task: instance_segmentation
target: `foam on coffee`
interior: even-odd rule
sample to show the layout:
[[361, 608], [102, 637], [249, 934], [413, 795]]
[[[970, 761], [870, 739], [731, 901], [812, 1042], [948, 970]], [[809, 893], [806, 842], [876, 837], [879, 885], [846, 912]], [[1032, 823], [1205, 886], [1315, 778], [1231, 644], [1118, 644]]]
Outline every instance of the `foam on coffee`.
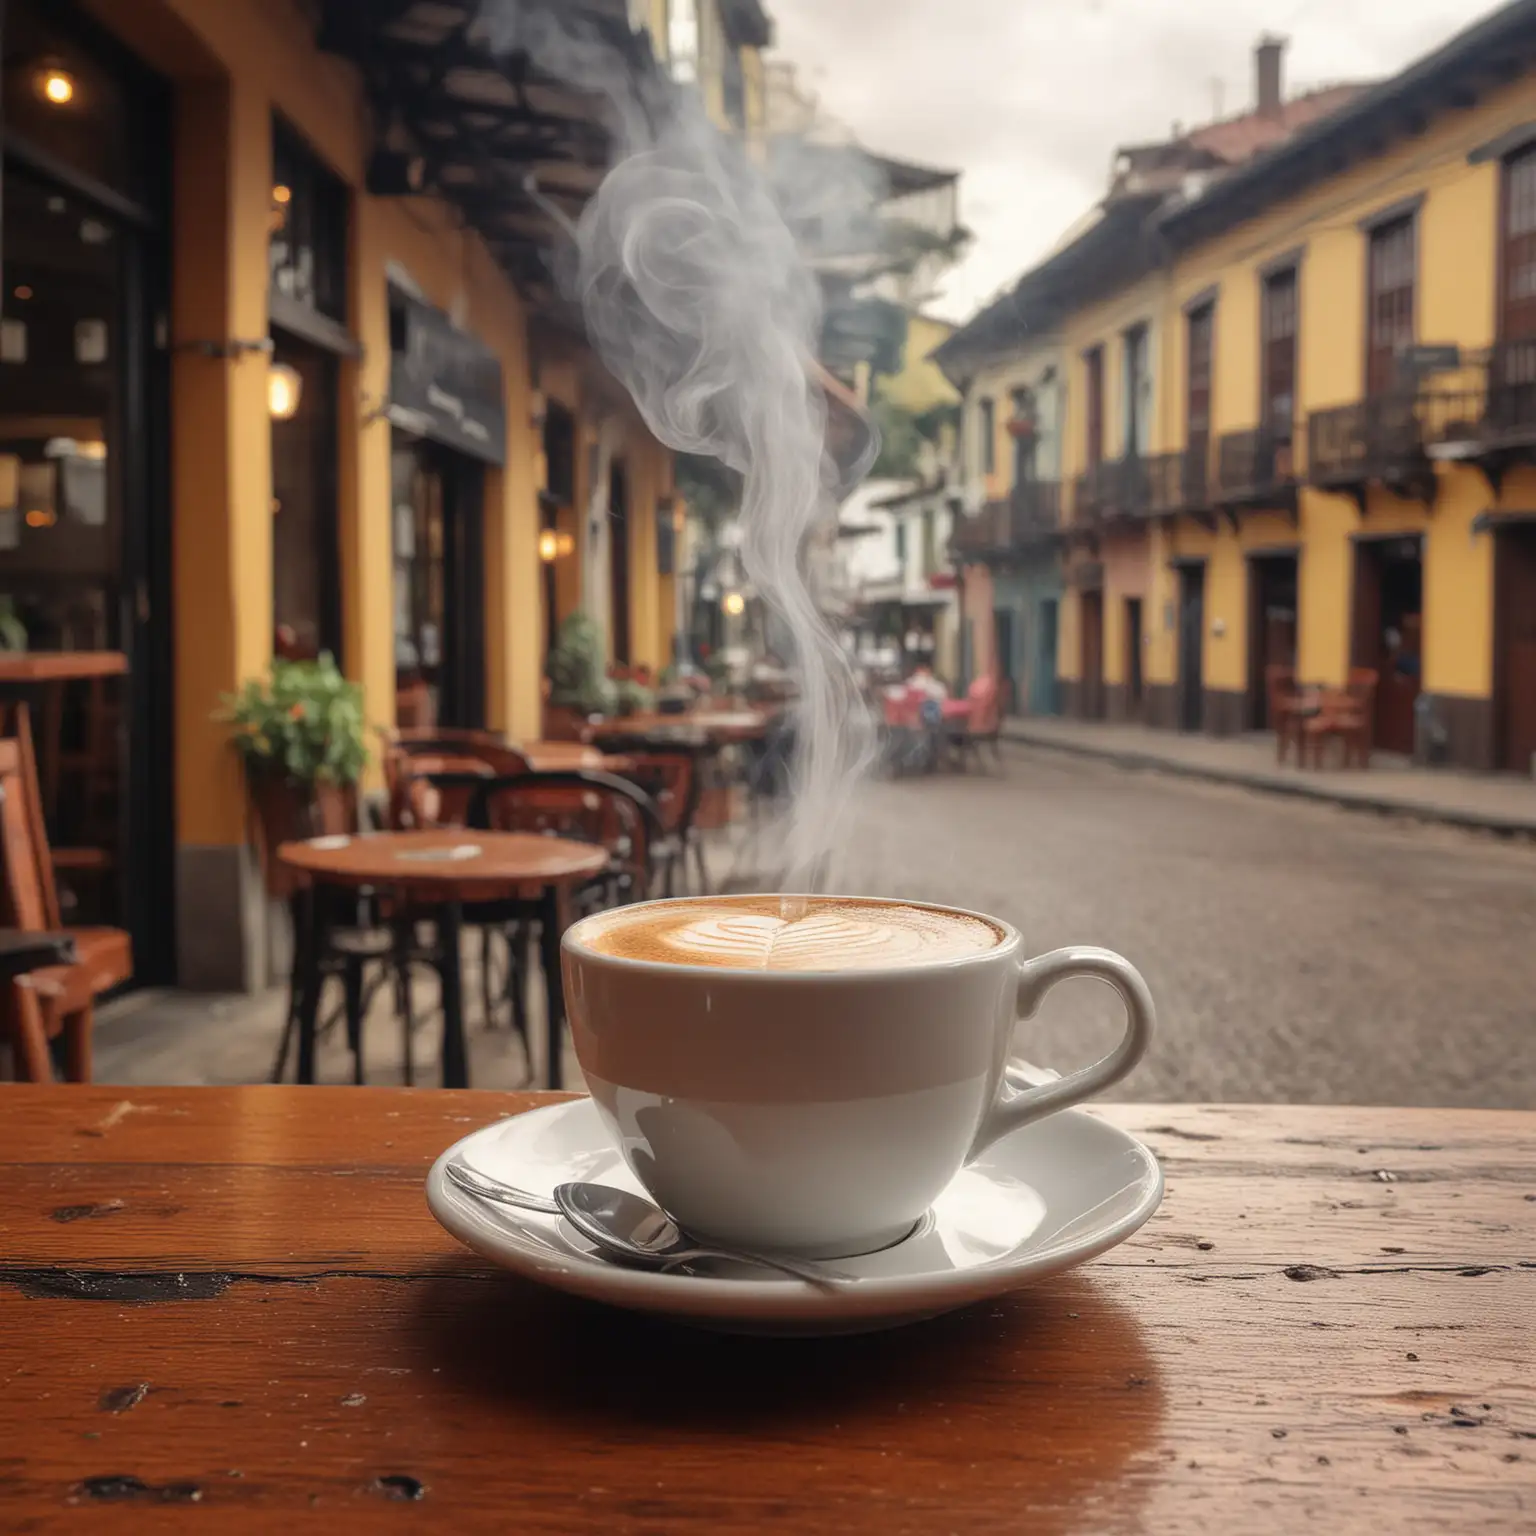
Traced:
[[745, 969], [817, 972], [876, 969], [956, 960], [997, 946], [1004, 931], [982, 918], [915, 905], [832, 898], [749, 897], [706, 901], [665, 902], [613, 911], [582, 931], [582, 943], [597, 953], [636, 960]]

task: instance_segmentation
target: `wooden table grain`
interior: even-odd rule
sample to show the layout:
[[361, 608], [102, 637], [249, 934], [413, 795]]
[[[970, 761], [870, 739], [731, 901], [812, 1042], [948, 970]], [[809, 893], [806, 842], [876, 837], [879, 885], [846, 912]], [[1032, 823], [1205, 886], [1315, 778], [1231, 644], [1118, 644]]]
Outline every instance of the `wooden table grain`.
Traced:
[[1098, 1111], [1144, 1136], [1165, 1162], [1168, 1200], [1143, 1233], [1089, 1266], [1003, 1299], [900, 1332], [846, 1339], [782, 1341], [711, 1336], [569, 1300], [501, 1273], [455, 1244], [428, 1215], [421, 1186], [432, 1157], [472, 1127], [548, 1100], [540, 1095], [310, 1088], [163, 1089], [14, 1087], [0, 1119], [0, 1361], [0, 1530], [272, 1529], [310, 1510], [336, 1528], [563, 1532], [784, 1532], [1529, 1531], [1536, 1506], [1536, 1115], [1336, 1108], [1130, 1107]]

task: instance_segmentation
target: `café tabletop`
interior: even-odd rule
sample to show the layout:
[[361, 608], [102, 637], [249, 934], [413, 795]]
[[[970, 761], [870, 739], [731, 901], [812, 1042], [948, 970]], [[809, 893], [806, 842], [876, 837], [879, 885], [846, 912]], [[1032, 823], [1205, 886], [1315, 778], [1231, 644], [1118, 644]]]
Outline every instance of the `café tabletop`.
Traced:
[[1098, 1261], [997, 1301], [891, 1333], [805, 1341], [713, 1336], [580, 1303], [503, 1274], [447, 1237], [426, 1211], [422, 1182], [434, 1156], [473, 1127], [548, 1100], [533, 1094], [281, 1087], [165, 1089], [12, 1087], [0, 1123], [1, 1530], [269, 1529], [310, 1512], [338, 1528], [517, 1531], [1133, 1532], [1531, 1530], [1536, 1501], [1536, 1115], [1509, 1112], [1143, 1105], [1095, 1110], [1145, 1138], [1164, 1163], [1168, 1198], [1148, 1227]]

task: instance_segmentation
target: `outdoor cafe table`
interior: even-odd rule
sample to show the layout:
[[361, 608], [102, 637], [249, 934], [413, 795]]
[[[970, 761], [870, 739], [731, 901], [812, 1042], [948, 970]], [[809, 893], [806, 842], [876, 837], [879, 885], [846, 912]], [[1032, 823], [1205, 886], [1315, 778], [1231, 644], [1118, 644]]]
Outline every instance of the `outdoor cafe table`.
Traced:
[[[558, 956], [568, 890], [595, 877], [607, 864], [607, 851], [598, 845], [534, 834], [444, 829], [380, 833], [286, 843], [277, 850], [280, 861], [305, 876], [310, 885], [393, 891], [412, 903], [432, 905], [437, 926], [443, 1010], [442, 1075], [444, 1088], [465, 1088], [469, 1081], [463, 1010], [461, 935], [464, 904], [515, 899], [533, 888], [538, 889], [541, 963], [545, 978], [547, 1034], [546, 1081], [551, 1088], [561, 1086], [564, 1005]], [[299, 1082], [313, 1084], [326, 903], [312, 899], [305, 903], [308, 935], [296, 934], [300, 949], [299, 1000]], [[450, 851], [465, 846], [479, 850], [472, 858], [453, 858]]]
[[1147, 1228], [1097, 1261], [1013, 1295], [894, 1333], [815, 1341], [717, 1336], [598, 1308], [504, 1274], [454, 1242], [427, 1213], [422, 1182], [435, 1155], [474, 1127], [547, 1101], [549, 1096], [347, 1088], [126, 1088], [12, 1087], [0, 1123], [0, 1338], [4, 1338], [0, 1530], [279, 1530], [309, 1514], [332, 1528], [454, 1531], [839, 1533], [1529, 1531], [1536, 1502], [1536, 1114], [1382, 1109], [1134, 1106], [1095, 1111], [1144, 1137], [1164, 1161], [1168, 1197]]

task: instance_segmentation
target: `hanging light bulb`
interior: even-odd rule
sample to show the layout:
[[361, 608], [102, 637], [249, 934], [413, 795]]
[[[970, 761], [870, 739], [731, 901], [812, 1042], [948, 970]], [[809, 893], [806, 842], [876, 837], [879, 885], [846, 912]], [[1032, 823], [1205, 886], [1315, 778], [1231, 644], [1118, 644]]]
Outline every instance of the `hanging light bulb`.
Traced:
[[53, 105], [60, 106], [66, 105], [72, 101], [76, 92], [75, 80], [70, 72], [58, 66], [49, 66], [40, 71], [37, 81], [37, 88], [43, 99]]
[[723, 611], [729, 616], [738, 617], [744, 613], [745, 607], [745, 600], [741, 592], [732, 590], [726, 593], [722, 600]]
[[559, 539], [557, 533], [551, 529], [546, 529], [540, 533], [538, 541], [538, 551], [540, 560], [546, 564], [554, 562], [559, 553]]
[[302, 394], [302, 379], [297, 369], [286, 363], [271, 363], [268, 372], [268, 401], [270, 417], [275, 421], [288, 421], [297, 414]]

